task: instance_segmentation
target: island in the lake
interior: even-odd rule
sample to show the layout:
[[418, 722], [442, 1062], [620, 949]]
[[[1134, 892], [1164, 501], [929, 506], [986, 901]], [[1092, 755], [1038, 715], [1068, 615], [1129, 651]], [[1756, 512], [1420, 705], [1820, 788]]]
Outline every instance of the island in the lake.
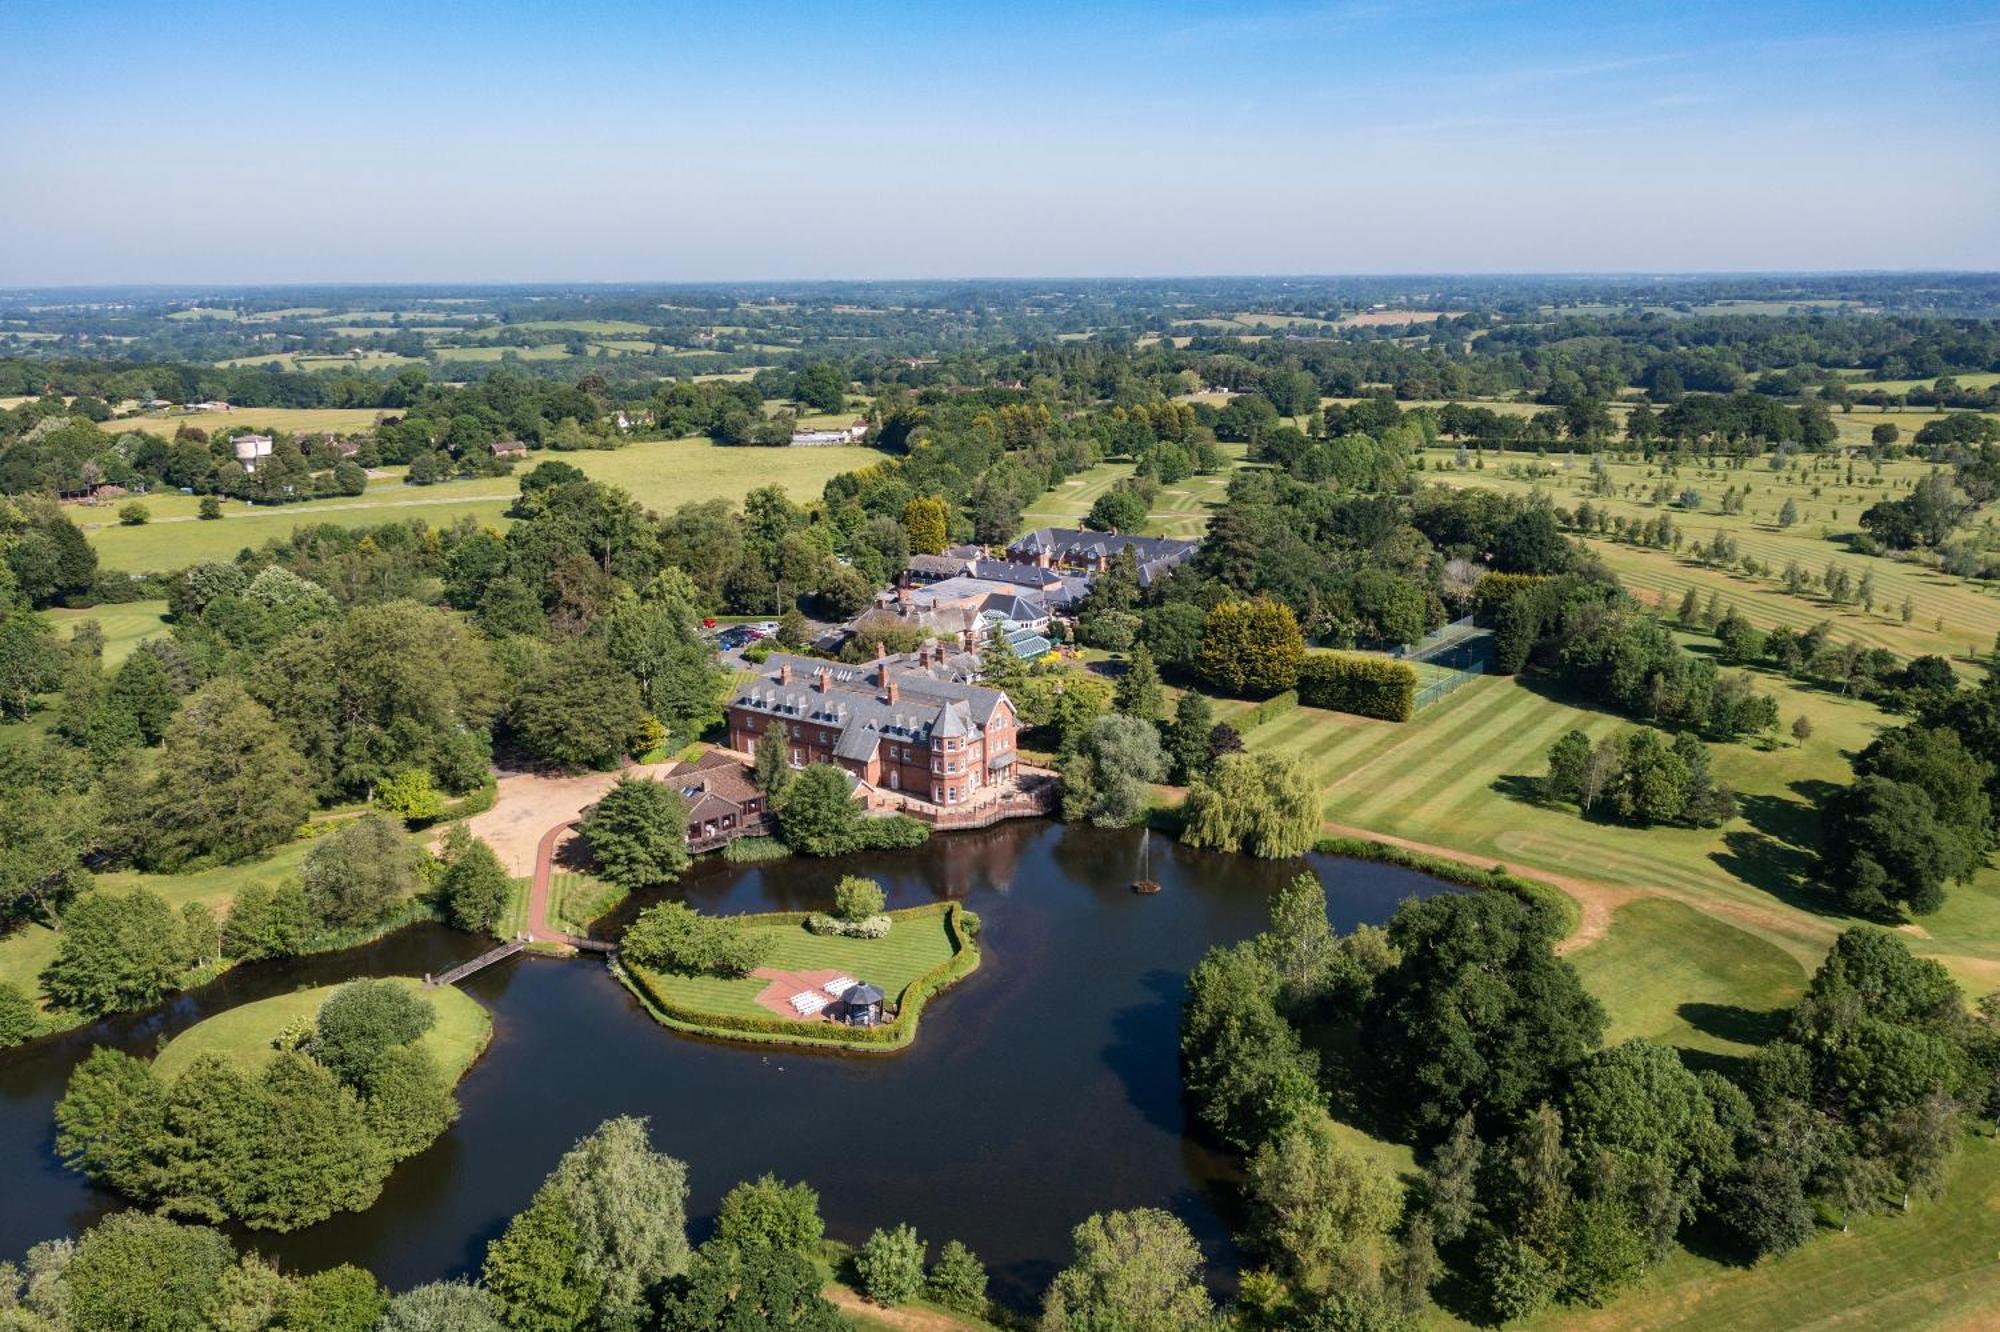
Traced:
[[[674, 902], [654, 908], [626, 933], [618, 966], [621, 977], [661, 1023], [679, 1031], [753, 1042], [885, 1051], [904, 1048], [915, 1039], [925, 1002], [972, 973], [979, 966], [978, 916], [954, 901], [888, 912], [840, 915], [786, 912], [703, 919]], [[711, 929], [720, 933], [691, 944], [689, 938]], [[711, 953], [735, 951], [716, 963]]]
[[453, 1088], [488, 1042], [491, 1020], [480, 1004], [455, 989], [397, 978], [363, 979], [281, 995], [231, 1009], [199, 1023], [169, 1043], [152, 1063], [100, 1046], [75, 1071], [56, 1113], [58, 1149], [67, 1164], [136, 1202], [204, 1221], [236, 1220], [253, 1229], [292, 1230], [373, 1204], [395, 1163], [428, 1147], [458, 1116]]

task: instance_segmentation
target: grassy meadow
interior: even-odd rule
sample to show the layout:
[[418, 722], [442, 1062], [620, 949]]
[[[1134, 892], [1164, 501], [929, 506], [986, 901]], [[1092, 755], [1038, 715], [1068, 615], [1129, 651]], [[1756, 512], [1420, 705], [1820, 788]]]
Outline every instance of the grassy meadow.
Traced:
[[83, 621], [95, 621], [104, 632], [103, 664], [108, 671], [121, 664], [142, 641], [167, 632], [167, 602], [162, 599], [127, 603], [109, 604], [87, 609], [50, 608], [38, 614], [54, 628], [59, 639], [68, 640]]
[[[1606, 462], [1612, 494], [1594, 496], [1588, 458], [1486, 453], [1484, 470], [1453, 467], [1454, 448], [1427, 451], [1424, 479], [1446, 485], [1480, 487], [1518, 495], [1542, 493], [1560, 508], [1574, 509], [1583, 501], [1620, 517], [1646, 520], [1667, 512], [1687, 538], [1681, 554], [1594, 537], [1587, 540], [1638, 597], [1675, 609], [1690, 587], [1704, 600], [1711, 592], [1766, 629], [1783, 625], [1802, 630], [1828, 620], [1838, 637], [1909, 656], [1931, 653], [1966, 660], [1989, 653], [2000, 629], [2000, 588], [1950, 575], [1912, 558], [1856, 554], [1847, 542], [1860, 531], [1859, 514], [1879, 500], [1904, 497], [1931, 466], [1917, 461], [1854, 464], [1852, 485], [1845, 462], [1830, 459], [1778, 474], [1759, 462], [1741, 467]], [[1790, 594], [1780, 575], [1794, 561], [1809, 575], [1844, 567], [1855, 581], [1872, 574], [1875, 605], [1839, 604], [1813, 588]], [[1736, 540], [1740, 553], [1762, 562], [1771, 572], [1758, 577], [1700, 563], [1693, 550], [1721, 532]], [[1959, 535], [1982, 547], [2000, 546], [2000, 530], [1982, 510]], [[1663, 483], [1677, 496], [1686, 487], [1701, 492], [1701, 507], [1691, 510], [1652, 497]], [[1723, 491], [1747, 487], [1750, 491], [1742, 513], [1721, 513]], [[1788, 500], [1800, 515], [1789, 528], [1777, 521]]]
[[[1204, 533], [1214, 511], [1224, 500], [1231, 471], [1245, 460], [1245, 445], [1222, 445], [1230, 466], [1211, 475], [1192, 475], [1161, 490], [1142, 534], [1146, 535], [1197, 538]], [[1118, 482], [1132, 475], [1136, 467], [1130, 462], [1104, 462], [1064, 481], [1028, 507], [1021, 522], [1024, 530], [1048, 526], [1079, 527], [1094, 502]]]
[[225, 411], [143, 415], [118, 418], [98, 423], [100, 429], [115, 436], [140, 430], [171, 438], [183, 427], [212, 431], [223, 428], [240, 427], [293, 432], [322, 432], [351, 433], [372, 430], [383, 411], [372, 408], [282, 408], [240, 407]]
[[115, 505], [77, 506], [70, 510], [107, 568], [139, 572], [173, 570], [201, 560], [225, 560], [303, 525], [336, 522], [360, 526], [415, 518], [437, 527], [468, 517], [483, 524], [505, 527], [504, 511], [518, 494], [518, 472], [545, 460], [561, 459], [598, 480], [626, 489], [637, 501], [659, 512], [718, 497], [738, 503], [751, 489], [776, 484], [797, 500], [816, 499], [833, 476], [878, 462], [884, 455], [868, 449], [841, 447], [808, 449], [725, 447], [699, 437], [667, 441], [638, 441], [616, 450], [533, 454], [514, 476], [466, 479], [419, 487], [402, 484], [403, 468], [382, 469], [363, 494], [272, 507], [225, 500], [223, 520], [203, 521], [195, 517], [200, 498], [172, 493], [143, 497], [153, 519], [138, 528], [119, 525]]
[[[155, 1073], [170, 1082], [202, 1055], [219, 1055], [244, 1072], [256, 1072], [276, 1054], [275, 1037], [297, 1025], [310, 1022], [339, 986], [322, 986], [241, 1005], [204, 1020], [172, 1039], [154, 1060]], [[470, 1067], [489, 1040], [492, 1019], [476, 1001], [452, 985], [425, 990], [419, 978], [397, 976], [392, 982], [427, 999], [436, 1014], [436, 1022], [416, 1043], [432, 1057], [449, 1082], [456, 1082]]]

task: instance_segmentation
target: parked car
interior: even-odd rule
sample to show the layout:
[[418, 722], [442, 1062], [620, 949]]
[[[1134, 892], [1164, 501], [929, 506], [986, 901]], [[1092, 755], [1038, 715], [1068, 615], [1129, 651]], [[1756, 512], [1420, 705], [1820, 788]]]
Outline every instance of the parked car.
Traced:
[[743, 625], [736, 625], [724, 630], [717, 638], [718, 647], [725, 651], [736, 651], [763, 637], [754, 627]]
[[752, 626], [760, 638], [773, 636], [778, 633], [780, 627], [777, 621], [765, 621]]

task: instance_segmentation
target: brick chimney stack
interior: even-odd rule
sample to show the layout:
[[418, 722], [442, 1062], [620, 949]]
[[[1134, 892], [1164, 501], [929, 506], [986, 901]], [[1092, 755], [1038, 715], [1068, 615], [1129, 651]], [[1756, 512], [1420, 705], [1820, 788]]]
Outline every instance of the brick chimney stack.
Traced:
[[884, 701], [892, 706], [898, 702], [898, 688], [894, 679], [889, 677], [885, 668], [883, 672]]
[[825, 693], [830, 691], [831, 672], [829, 668], [822, 666], [815, 671], [816, 685], [819, 692]]
[[792, 681], [791, 667], [789, 662], [780, 662], [778, 674], [778, 683], [782, 686], [789, 686]]

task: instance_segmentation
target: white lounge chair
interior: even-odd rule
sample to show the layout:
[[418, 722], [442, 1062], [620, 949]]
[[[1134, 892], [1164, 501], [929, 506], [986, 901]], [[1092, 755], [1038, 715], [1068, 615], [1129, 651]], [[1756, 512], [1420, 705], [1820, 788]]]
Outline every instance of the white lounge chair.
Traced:
[[795, 994], [790, 1000], [791, 1006], [802, 1016], [808, 1016], [818, 1013], [826, 1007], [829, 1001], [826, 997], [815, 992], [808, 991]]
[[853, 988], [858, 982], [853, 978], [843, 975], [826, 982], [820, 988], [837, 998], [845, 994], [847, 990]]

